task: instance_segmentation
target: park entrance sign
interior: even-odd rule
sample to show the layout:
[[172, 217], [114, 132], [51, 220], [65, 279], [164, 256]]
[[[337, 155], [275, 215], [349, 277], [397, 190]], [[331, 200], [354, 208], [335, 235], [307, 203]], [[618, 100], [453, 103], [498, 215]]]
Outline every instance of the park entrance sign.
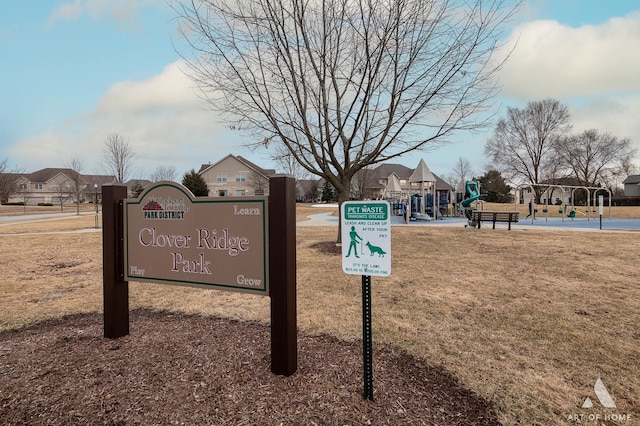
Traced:
[[271, 370], [274, 374], [291, 376], [297, 368], [296, 271], [295, 179], [291, 176], [275, 174], [269, 177], [269, 197], [238, 197], [210, 198], [194, 197], [187, 188], [172, 182], [159, 182], [146, 187], [137, 199], [127, 199], [127, 186], [115, 183], [102, 185], [103, 212], [103, 309], [105, 338], [118, 338], [129, 334], [129, 280], [174, 284], [246, 292], [268, 296], [271, 302]]
[[342, 203], [341, 211], [342, 261], [343, 271], [348, 274], [372, 276], [388, 276], [391, 272], [391, 245], [390, 204], [385, 201], [351, 201]]
[[146, 188], [139, 198], [124, 200], [124, 221], [125, 279], [139, 281], [203, 287], [262, 294], [268, 294], [268, 284], [267, 197], [244, 197], [192, 198], [188, 190], [180, 185], [172, 182], [159, 182]]

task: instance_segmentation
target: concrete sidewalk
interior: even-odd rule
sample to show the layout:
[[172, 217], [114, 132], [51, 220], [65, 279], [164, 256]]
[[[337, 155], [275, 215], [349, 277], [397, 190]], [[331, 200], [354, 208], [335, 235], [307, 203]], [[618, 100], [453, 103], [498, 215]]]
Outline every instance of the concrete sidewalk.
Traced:
[[[525, 230], [529, 229], [546, 230], [605, 231], [640, 231], [640, 219], [613, 219], [602, 218], [602, 229], [600, 229], [600, 222], [599, 218], [594, 219], [578, 218], [572, 219], [567, 217], [563, 222], [561, 218], [536, 218], [533, 222], [530, 218], [522, 219], [517, 223], [511, 225], [513, 230]], [[391, 216], [391, 222], [392, 226], [420, 226], [453, 227], [465, 228], [468, 223], [467, 218], [457, 217], [446, 217], [440, 220], [412, 220], [407, 224], [402, 216]], [[330, 213], [319, 213], [321, 214], [310, 215], [308, 220], [297, 222], [297, 226], [337, 226], [340, 218]], [[507, 229], [508, 225], [504, 223], [496, 223], [496, 229]], [[493, 224], [490, 222], [483, 222], [481, 227], [491, 229]]]

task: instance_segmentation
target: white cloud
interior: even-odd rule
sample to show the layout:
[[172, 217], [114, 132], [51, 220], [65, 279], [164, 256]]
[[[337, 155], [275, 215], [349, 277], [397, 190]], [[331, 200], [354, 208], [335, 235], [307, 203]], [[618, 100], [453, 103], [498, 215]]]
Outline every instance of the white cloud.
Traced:
[[555, 21], [534, 21], [520, 24], [513, 31], [505, 47], [516, 47], [500, 73], [501, 94], [509, 99], [505, 106], [522, 107], [528, 102], [553, 97], [569, 107], [574, 134], [593, 128], [603, 132], [608, 132], [619, 138], [629, 138], [640, 154], [640, 123], [637, 118], [640, 114], [640, 54], [640, 12], [635, 12], [623, 17], [612, 18], [600, 25], [586, 25], [575, 28], [563, 25]]
[[138, 82], [132, 81], [120, 82], [112, 86], [89, 114], [74, 118], [53, 129], [29, 139], [17, 141], [11, 149], [10, 157], [20, 164], [30, 164], [29, 172], [46, 167], [62, 167], [75, 157], [81, 158], [85, 166], [85, 173], [99, 173], [103, 146], [108, 133], [117, 133], [125, 138], [132, 146], [136, 155], [135, 177], [147, 178], [158, 165], [173, 165], [179, 173], [198, 168], [202, 163], [215, 162], [230, 153], [241, 155], [265, 167], [269, 167], [264, 158], [248, 151], [240, 145], [247, 141], [218, 121], [216, 114], [206, 109], [193, 90], [191, 82], [180, 70], [183, 62], [179, 61], [169, 65], [159, 74], [147, 80]]
[[118, 82], [106, 93], [97, 106], [97, 113], [110, 113], [114, 111], [145, 111], [181, 105], [193, 104], [197, 99], [192, 89], [194, 83], [181, 71], [187, 67], [183, 62], [177, 61], [165, 67], [161, 73], [143, 82], [130, 81]]
[[631, 96], [611, 96], [592, 99], [582, 104], [576, 104], [570, 107], [574, 134], [589, 129], [594, 128], [602, 132], [607, 132], [619, 138], [630, 138], [633, 144], [637, 149], [640, 155], [640, 121], [636, 118], [640, 116], [640, 94], [636, 94]]
[[133, 18], [137, 16], [139, 9], [151, 4], [160, 4], [160, 0], [76, 0], [63, 3], [54, 9], [51, 13], [48, 21], [50, 25], [62, 21], [75, 20], [85, 15], [94, 20], [105, 19], [112, 19], [120, 23], [124, 23], [131, 22]]
[[640, 11], [621, 18], [613, 18], [600, 25], [587, 25], [575, 28], [562, 25], [555, 21], [535, 21], [519, 25], [513, 31], [507, 45], [516, 47], [501, 73], [500, 83], [504, 93], [510, 96], [526, 99], [538, 99], [546, 97], [561, 98], [565, 97], [593, 95], [611, 92], [627, 92], [640, 90], [640, 57], [637, 53], [640, 49]]

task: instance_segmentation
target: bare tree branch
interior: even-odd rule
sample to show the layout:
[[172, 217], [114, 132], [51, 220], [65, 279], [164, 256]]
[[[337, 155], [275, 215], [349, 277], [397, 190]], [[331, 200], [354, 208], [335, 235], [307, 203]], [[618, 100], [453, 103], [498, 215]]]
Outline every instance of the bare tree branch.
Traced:
[[176, 9], [181, 18], [182, 30], [196, 57], [190, 61], [191, 73], [205, 100], [233, 126], [250, 132], [259, 142], [269, 148], [281, 144], [308, 173], [324, 177], [338, 191], [340, 201], [348, 200], [351, 179], [361, 169], [437, 143], [444, 143], [455, 131], [479, 129], [487, 124], [480, 114], [487, 111], [497, 90], [494, 77], [501, 64], [493, 58], [503, 26], [521, 3], [498, 0], [459, 0], [426, 2], [417, 0], [383, 1], [320, 0], [312, 1], [288, 0], [230, 2], [225, 0], [184, 0]]
[[80, 213], [80, 203], [83, 197], [83, 190], [86, 183], [82, 182], [82, 170], [84, 167], [82, 160], [77, 157], [73, 157], [70, 161], [66, 166], [67, 168], [71, 169], [73, 173], [70, 177], [71, 185], [69, 189], [70, 193], [70, 197], [75, 201], [76, 205], [77, 215], [81, 214]]
[[151, 182], [168, 181], [176, 181], [178, 175], [176, 170], [174, 166], [164, 165], [158, 165], [154, 170], [150, 178]]
[[567, 137], [560, 140], [555, 149], [565, 168], [585, 186], [595, 186], [599, 184], [606, 184], [622, 173], [631, 161], [636, 152], [631, 146], [631, 142], [629, 138], [620, 139], [607, 133], [600, 133], [595, 129], [585, 130], [580, 134]]
[[108, 171], [116, 176], [116, 183], [125, 183], [128, 179], [135, 161], [135, 155], [132, 147], [122, 136], [116, 133], [111, 133], [107, 135], [103, 149], [103, 159], [105, 163], [104, 165]]
[[20, 176], [20, 172], [16, 171], [17, 170], [11, 171], [8, 170], [8, 159], [3, 159], [5, 160], [0, 161], [0, 202], [8, 202], [11, 196], [19, 192], [18, 183]]
[[[548, 178], [545, 174], [556, 159], [555, 144], [570, 130], [568, 108], [555, 99], [546, 99], [541, 101], [529, 102], [525, 109], [508, 108], [506, 118], [499, 120], [493, 135], [485, 146], [485, 153], [491, 157], [494, 166], [504, 174], [506, 178], [516, 183], [541, 184], [542, 180]], [[536, 186], [536, 197], [539, 198], [541, 189]]]

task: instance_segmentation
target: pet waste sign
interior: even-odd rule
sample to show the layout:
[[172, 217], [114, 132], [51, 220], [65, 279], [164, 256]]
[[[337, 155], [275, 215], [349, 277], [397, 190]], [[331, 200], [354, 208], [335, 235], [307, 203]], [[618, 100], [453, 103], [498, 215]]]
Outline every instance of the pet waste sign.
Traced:
[[385, 201], [351, 201], [342, 203], [341, 211], [342, 261], [343, 271], [348, 274], [372, 276], [389, 276], [391, 271], [391, 243], [390, 204]]

